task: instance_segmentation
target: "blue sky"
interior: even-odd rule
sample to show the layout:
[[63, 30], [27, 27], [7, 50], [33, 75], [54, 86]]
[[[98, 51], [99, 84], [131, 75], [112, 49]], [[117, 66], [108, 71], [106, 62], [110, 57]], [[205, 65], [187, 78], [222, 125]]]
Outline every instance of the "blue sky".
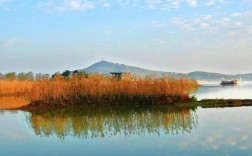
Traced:
[[104, 58], [105, 60], [115, 62], [156, 70], [180, 72], [186, 72], [202, 70], [213, 72], [219, 72], [231, 74], [240, 73], [252, 73], [252, 0], [140, 0], [96, 0], [96, 1], [84, 0], [0, 0], [0, 72], [5, 73], [10, 71], [14, 71], [18, 72], [27, 71], [51, 73], [68, 69], [72, 70], [84, 68]]

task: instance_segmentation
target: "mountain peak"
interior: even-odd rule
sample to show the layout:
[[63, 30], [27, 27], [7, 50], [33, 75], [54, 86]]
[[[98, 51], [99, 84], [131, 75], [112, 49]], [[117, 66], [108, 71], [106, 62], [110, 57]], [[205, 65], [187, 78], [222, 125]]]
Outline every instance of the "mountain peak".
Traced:
[[137, 74], [144, 75], [158, 73], [156, 74], [163, 73], [165, 72], [159, 72], [145, 69], [137, 67], [131, 66], [130, 66], [123, 64], [115, 63], [103, 60], [96, 63], [95, 63], [87, 68], [81, 70], [79, 71], [84, 71], [88, 73], [96, 73], [107, 74], [111, 72], [129, 72], [133, 74]]
[[[144, 75], [156, 74], [156, 75], [160, 76], [163, 74], [171, 74], [170, 72], [163, 72], [150, 70], [132, 66], [125, 65], [123, 64], [115, 63], [103, 60], [96, 63], [95, 63], [87, 68], [79, 70], [80, 71], [84, 71], [88, 73], [93, 73], [108, 74], [112, 72], [130, 72], [131, 74]], [[219, 73], [213, 73], [202, 71], [195, 71], [187, 74], [171, 73], [173, 74], [171, 75], [183, 76], [187, 76], [190, 78], [198, 80], [213, 80], [232, 79], [238, 79], [242, 78], [244, 80], [252, 80], [252, 74], [243, 74], [231, 75], [227, 75]]]

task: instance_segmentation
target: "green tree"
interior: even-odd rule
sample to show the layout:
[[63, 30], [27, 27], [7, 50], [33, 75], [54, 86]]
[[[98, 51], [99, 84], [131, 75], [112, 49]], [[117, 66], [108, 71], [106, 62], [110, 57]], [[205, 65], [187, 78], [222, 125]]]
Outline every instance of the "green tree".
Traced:
[[45, 74], [39, 73], [35, 75], [35, 79], [38, 80], [49, 80], [50, 79], [50, 75], [49, 74]]
[[85, 76], [83, 77], [88, 78], [88, 74], [86, 72], [82, 71], [78, 73], [80, 76]]
[[34, 80], [34, 74], [31, 72], [26, 73], [22, 72], [23, 73], [19, 73], [17, 76], [18, 81], [19, 80], [23, 80], [23, 81], [27, 80], [32, 81]]
[[16, 72], [10, 72], [5, 75], [5, 76], [7, 80], [15, 80], [17, 76]]
[[17, 76], [17, 79], [20, 80], [27, 80], [27, 74], [23, 72], [21, 74], [20, 72]]
[[4, 76], [1, 72], [0, 75], [0, 79], [4, 79]]
[[33, 72], [29, 72], [27, 73], [27, 77], [28, 79], [26, 80], [30, 80], [33, 81], [34, 80], [34, 76]]
[[67, 70], [65, 71], [61, 74], [61, 75], [65, 77], [67, 77], [71, 75], [71, 71]]
[[75, 70], [74, 72], [73, 70], [73, 73], [74, 75], [83, 76], [86, 78], [88, 78], [88, 74], [86, 72], [82, 71]]
[[73, 73], [74, 74], [78, 74], [80, 72], [78, 70], [74, 70]]
[[60, 72], [57, 72], [53, 74], [51, 78], [53, 79], [57, 77], [62, 76]]

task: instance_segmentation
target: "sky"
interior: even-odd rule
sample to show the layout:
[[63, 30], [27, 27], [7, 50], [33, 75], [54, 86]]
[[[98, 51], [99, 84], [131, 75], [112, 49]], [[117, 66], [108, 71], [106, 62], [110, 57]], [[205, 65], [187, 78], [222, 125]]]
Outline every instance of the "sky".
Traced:
[[252, 0], [93, 0], [0, 0], [0, 73], [4, 73], [13, 71], [18, 72], [31, 72], [53, 73], [58, 71], [82, 69], [87, 67], [94, 63], [103, 60], [135, 66], [154, 70], [185, 73], [195, 71], [203, 71], [224, 73], [229, 74], [248, 73], [252, 73]]

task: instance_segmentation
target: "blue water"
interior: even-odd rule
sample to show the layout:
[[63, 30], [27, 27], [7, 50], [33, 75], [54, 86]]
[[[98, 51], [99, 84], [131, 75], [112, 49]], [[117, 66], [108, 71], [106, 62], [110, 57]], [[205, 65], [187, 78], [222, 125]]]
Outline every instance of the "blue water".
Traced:
[[223, 86], [218, 82], [207, 82], [202, 84], [199, 88], [195, 94], [198, 100], [205, 99], [252, 99], [252, 82], [250, 81], [244, 82], [239, 82], [238, 85], [233, 86], [231, 85]]
[[[208, 109], [197, 108], [197, 110], [183, 109], [185, 110], [178, 110], [168, 109], [162, 110], [150, 108], [145, 108], [144, 111], [127, 111], [121, 114], [116, 110], [112, 111], [112, 115], [98, 111], [94, 113], [91, 111], [83, 113], [78, 112], [77, 116], [72, 113], [67, 112], [63, 115], [57, 113], [48, 115], [46, 112], [35, 113], [18, 111], [1, 111], [0, 118], [0, 149], [1, 155], [64, 155], [162, 155], [252, 155], [252, 107], [241, 107], [237, 108], [228, 108], [218, 109], [214, 108]], [[74, 127], [74, 122], [79, 124]], [[100, 135], [100, 132], [104, 132], [104, 135]], [[166, 117], [168, 122], [164, 122]]]
[[[51, 110], [34, 112], [16, 111], [0, 110], [0, 154], [4, 156], [29, 155], [41, 156], [70, 155], [161, 155], [222, 155], [233, 156], [239, 155], [252, 156], [252, 107], [218, 108], [210, 108], [204, 109], [200, 107], [191, 109], [190, 108], [160, 107], [154, 106], [152, 107], [135, 107], [75, 108], [63, 110]], [[249, 83], [243, 83], [236, 86], [222, 86], [217, 83], [203, 84], [196, 93], [197, 99], [212, 98], [241, 98], [252, 99], [252, 85]], [[5, 108], [4, 103], [5, 98], [0, 104], [0, 108]], [[25, 102], [20, 99], [16, 101]]]

